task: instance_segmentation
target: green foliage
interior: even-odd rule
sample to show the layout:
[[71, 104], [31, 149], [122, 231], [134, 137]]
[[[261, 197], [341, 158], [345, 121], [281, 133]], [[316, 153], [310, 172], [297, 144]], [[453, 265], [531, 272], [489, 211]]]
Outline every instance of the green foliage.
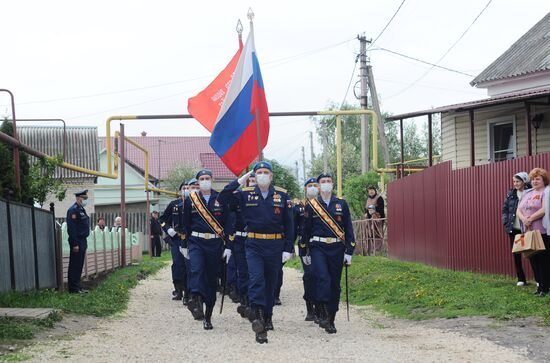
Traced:
[[[199, 170], [200, 166], [198, 163], [196, 165], [192, 164], [182, 163], [178, 163], [169, 173], [167, 178], [163, 181], [167, 190], [171, 190], [178, 191], [179, 187], [183, 181], [187, 181], [195, 176]], [[214, 178], [216, 177], [214, 174]]]
[[522, 288], [517, 287], [514, 279], [504, 276], [479, 274], [468, 272], [459, 272], [436, 268], [418, 263], [403, 262], [382, 257], [372, 257], [354, 256], [353, 264], [349, 269], [350, 302], [359, 305], [370, 305], [398, 317], [418, 320], [438, 317], [449, 318], [461, 316], [486, 316], [498, 319], [508, 319], [531, 316], [540, 317], [545, 324], [550, 324], [548, 313], [550, 305], [547, 299], [541, 299], [531, 294], [532, 290], [529, 286]]
[[49, 194], [54, 195], [57, 200], [61, 201], [65, 198], [66, 188], [64, 188], [62, 179], [55, 177], [56, 167], [60, 165], [63, 161], [62, 156], [59, 155], [55, 157], [43, 159], [39, 159], [31, 166], [29, 174], [30, 187], [30, 196], [42, 207]]
[[363, 219], [365, 205], [367, 198], [367, 192], [366, 190], [367, 186], [372, 185], [377, 186], [380, 178], [376, 172], [369, 172], [364, 174], [349, 177], [344, 180], [343, 193], [344, 197], [347, 201], [354, 219]]
[[[19, 167], [20, 173], [21, 189], [17, 188], [14, 170], [13, 151], [13, 147], [4, 143], [0, 143], [0, 195], [3, 196], [8, 191], [12, 191], [13, 193], [11, 197], [14, 200], [29, 204], [32, 204], [33, 202], [30, 192], [29, 181], [29, 166], [28, 155], [20, 151], [20, 160]], [[0, 131], [8, 135], [13, 136], [13, 124], [10, 120], [5, 119], [0, 126]]]

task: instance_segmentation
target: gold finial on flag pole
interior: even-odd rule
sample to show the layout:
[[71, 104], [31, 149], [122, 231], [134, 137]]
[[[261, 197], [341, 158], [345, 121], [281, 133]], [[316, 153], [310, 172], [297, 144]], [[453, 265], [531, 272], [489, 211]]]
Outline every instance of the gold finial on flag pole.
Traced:
[[247, 16], [251, 23], [253, 22], [254, 14], [254, 13], [251, 7], [248, 9]]

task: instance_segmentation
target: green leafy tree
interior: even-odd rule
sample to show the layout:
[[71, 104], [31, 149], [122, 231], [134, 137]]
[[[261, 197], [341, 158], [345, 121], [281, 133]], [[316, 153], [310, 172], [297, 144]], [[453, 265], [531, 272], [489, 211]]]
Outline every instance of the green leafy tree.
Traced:
[[60, 165], [63, 161], [62, 156], [59, 155], [51, 158], [39, 159], [31, 166], [29, 174], [30, 180], [30, 192], [33, 199], [42, 207], [48, 196], [49, 195], [53, 195], [57, 200], [61, 201], [65, 198], [66, 188], [64, 188], [62, 179], [55, 177], [56, 167]]
[[178, 190], [179, 186], [181, 185], [182, 181], [186, 181], [194, 177], [200, 167], [198, 164], [178, 163], [169, 173], [167, 178], [164, 181], [165, 187], [169, 190]]
[[[30, 193], [29, 182], [29, 166], [28, 155], [20, 151], [20, 160], [19, 167], [20, 173], [21, 189], [17, 188], [14, 170], [13, 147], [4, 143], [0, 143], [0, 192], [3, 196], [7, 191], [12, 191], [13, 193], [11, 197], [15, 200], [28, 204], [32, 204], [33, 200]], [[8, 135], [13, 136], [13, 123], [5, 118], [0, 127], [0, 131]]]
[[363, 219], [364, 213], [365, 213], [364, 209], [367, 198], [367, 192], [366, 190], [367, 186], [372, 185], [377, 186], [380, 179], [379, 175], [375, 172], [370, 172], [363, 174], [350, 177], [344, 179], [343, 194], [350, 207], [350, 210], [354, 219]]

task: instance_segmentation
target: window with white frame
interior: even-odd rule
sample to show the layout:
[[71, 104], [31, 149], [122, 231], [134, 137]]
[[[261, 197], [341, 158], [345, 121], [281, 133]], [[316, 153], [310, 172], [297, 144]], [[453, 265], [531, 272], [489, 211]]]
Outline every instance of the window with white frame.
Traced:
[[489, 159], [491, 162], [495, 162], [514, 159], [516, 156], [516, 134], [514, 117], [506, 117], [488, 121], [488, 131]]

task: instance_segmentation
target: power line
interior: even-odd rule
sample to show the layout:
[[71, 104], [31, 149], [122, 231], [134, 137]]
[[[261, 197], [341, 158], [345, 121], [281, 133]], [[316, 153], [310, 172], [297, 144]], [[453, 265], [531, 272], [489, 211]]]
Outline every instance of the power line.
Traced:
[[423, 79], [426, 75], [430, 73], [433, 68], [437, 66], [439, 62], [441, 62], [450, 52], [460, 41], [477, 21], [489, 6], [493, 0], [489, 0], [485, 6], [475, 18], [472, 22], [459, 37], [447, 50], [439, 59], [435, 64], [428, 69], [424, 74], [400, 91], [385, 98], [388, 99], [398, 96], [412, 87], [418, 82]]
[[471, 77], [475, 77], [473, 75], [457, 70], [442, 66], [437, 65], [437, 64], [426, 61], [410, 56], [394, 51], [385, 48], [379, 47], [380, 48], [372, 49], [373, 50], [380, 50], [399, 56], [412, 60], [429, 65], [433, 67], [452, 72]]
[[397, 9], [384, 27], [381, 31], [377, 36], [374, 41], [373, 40], [367, 49], [368, 50], [373, 44], [377, 43], [376, 42], [382, 35], [391, 23], [402, 7], [406, 0], [403, 0]]
[[340, 110], [343, 107], [347, 98], [347, 96], [355, 74], [356, 68], [359, 58], [359, 54], [358, 54], [355, 59], [354, 65], [349, 82], [343, 99], [340, 106]]

